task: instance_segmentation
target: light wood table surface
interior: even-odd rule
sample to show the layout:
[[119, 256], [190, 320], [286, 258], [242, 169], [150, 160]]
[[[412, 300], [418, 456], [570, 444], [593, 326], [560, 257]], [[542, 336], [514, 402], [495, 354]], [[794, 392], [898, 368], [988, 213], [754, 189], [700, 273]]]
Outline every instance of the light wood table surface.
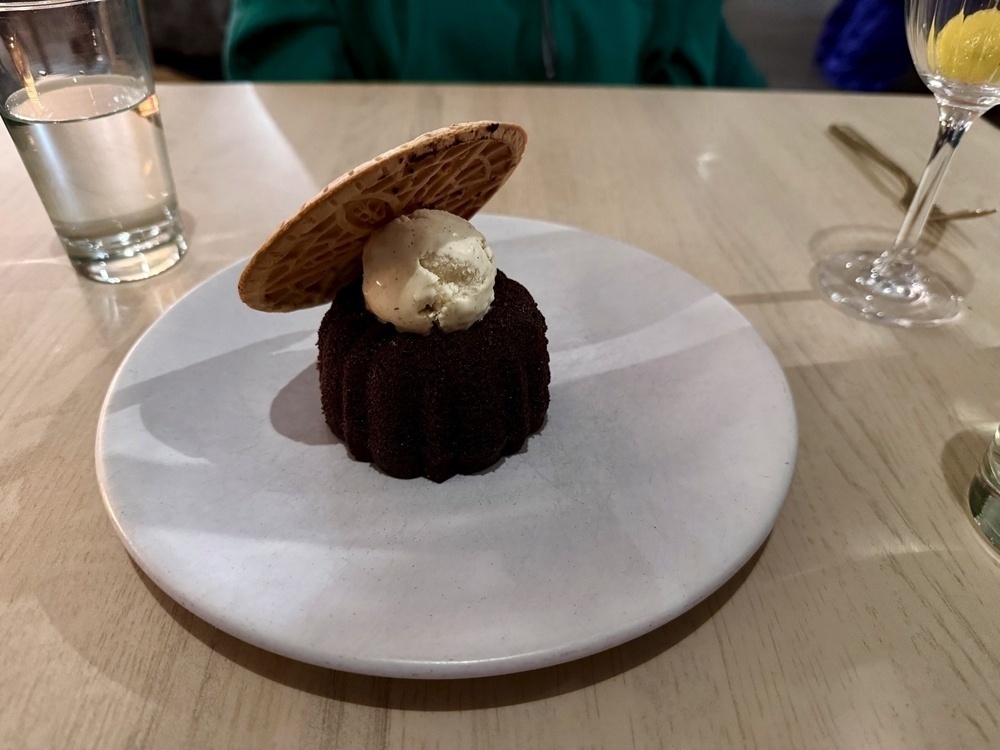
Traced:
[[[84, 281], [71, 271], [8, 137], [0, 138], [0, 746], [7, 748], [994, 748], [1000, 736], [1000, 566], [964, 510], [966, 486], [1000, 417], [1000, 216], [949, 226], [933, 254], [960, 278], [970, 308], [956, 323], [936, 330], [898, 330], [852, 320], [818, 297], [809, 280], [814, 261], [839, 234], [864, 225], [894, 231], [901, 217], [894, 195], [824, 133], [831, 121], [850, 123], [917, 174], [934, 137], [935, 111], [931, 99], [793, 93], [519, 87], [273, 86], [177, 84], [160, 88], [172, 163], [190, 230], [191, 253], [177, 268], [154, 280], [115, 288]], [[787, 502], [767, 543], [731, 582], [685, 615], [636, 641], [569, 664], [516, 675], [460, 681], [405, 681], [338, 673], [274, 656], [218, 631], [169, 600], [132, 564], [105, 514], [94, 468], [94, 433], [106, 388], [133, 341], [168, 307], [201, 280], [251, 253], [276, 225], [331, 179], [371, 156], [425, 131], [454, 121], [497, 118], [521, 122], [530, 134], [525, 161], [487, 210], [574, 225], [657, 253], [717, 289], [753, 323], [784, 366], [801, 425], [798, 464]], [[1000, 205], [1000, 131], [980, 122], [959, 149], [940, 202], [947, 209]]]

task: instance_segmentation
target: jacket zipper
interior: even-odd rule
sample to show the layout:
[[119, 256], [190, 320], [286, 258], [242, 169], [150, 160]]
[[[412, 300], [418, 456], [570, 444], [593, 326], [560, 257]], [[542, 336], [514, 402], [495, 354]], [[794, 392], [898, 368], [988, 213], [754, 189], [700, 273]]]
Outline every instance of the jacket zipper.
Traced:
[[542, 60], [547, 80], [554, 80], [556, 76], [556, 58], [557, 53], [552, 21], [551, 0], [542, 0], [543, 25], [542, 46]]

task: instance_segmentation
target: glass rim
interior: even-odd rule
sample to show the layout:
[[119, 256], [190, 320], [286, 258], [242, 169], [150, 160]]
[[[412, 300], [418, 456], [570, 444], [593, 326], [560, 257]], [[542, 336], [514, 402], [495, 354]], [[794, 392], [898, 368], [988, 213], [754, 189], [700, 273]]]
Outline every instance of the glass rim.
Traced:
[[52, 8], [57, 8], [95, 4], [105, 2], [105, 0], [0, 0], [0, 15], [9, 12], [42, 10]]

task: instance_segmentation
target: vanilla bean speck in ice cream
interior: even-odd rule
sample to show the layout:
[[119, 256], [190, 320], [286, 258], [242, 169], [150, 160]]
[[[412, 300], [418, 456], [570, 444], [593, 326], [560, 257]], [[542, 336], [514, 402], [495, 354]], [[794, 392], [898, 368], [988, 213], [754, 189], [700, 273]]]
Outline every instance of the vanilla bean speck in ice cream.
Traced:
[[445, 333], [469, 328], [486, 314], [494, 298], [495, 261], [484, 236], [468, 221], [447, 212], [429, 209], [420, 209], [396, 219], [372, 234], [364, 248], [362, 290], [367, 308], [382, 321], [394, 325], [399, 331], [428, 334], [436, 327]]

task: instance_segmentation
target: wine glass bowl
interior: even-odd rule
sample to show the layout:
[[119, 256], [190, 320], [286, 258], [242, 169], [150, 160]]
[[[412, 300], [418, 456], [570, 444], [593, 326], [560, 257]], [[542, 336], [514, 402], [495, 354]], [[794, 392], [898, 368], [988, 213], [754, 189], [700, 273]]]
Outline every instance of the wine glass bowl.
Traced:
[[962, 299], [947, 280], [930, 272], [917, 257], [918, 242], [932, 210], [936, 196], [954, 152], [966, 131], [981, 114], [1000, 102], [1000, 0], [906, 0], [906, 30], [911, 57], [920, 76], [935, 97], [939, 112], [938, 133], [929, 159], [894, 242], [881, 253], [862, 250], [847, 251], [821, 261], [816, 270], [817, 282], [826, 295], [846, 312], [868, 320], [902, 326], [933, 326], [952, 321], [962, 310]]
[[951, 103], [986, 110], [1000, 102], [1000, 13], [995, 2], [964, 2], [960, 0], [912, 0], [907, 13], [907, 36], [912, 59], [919, 74], [931, 91]]

